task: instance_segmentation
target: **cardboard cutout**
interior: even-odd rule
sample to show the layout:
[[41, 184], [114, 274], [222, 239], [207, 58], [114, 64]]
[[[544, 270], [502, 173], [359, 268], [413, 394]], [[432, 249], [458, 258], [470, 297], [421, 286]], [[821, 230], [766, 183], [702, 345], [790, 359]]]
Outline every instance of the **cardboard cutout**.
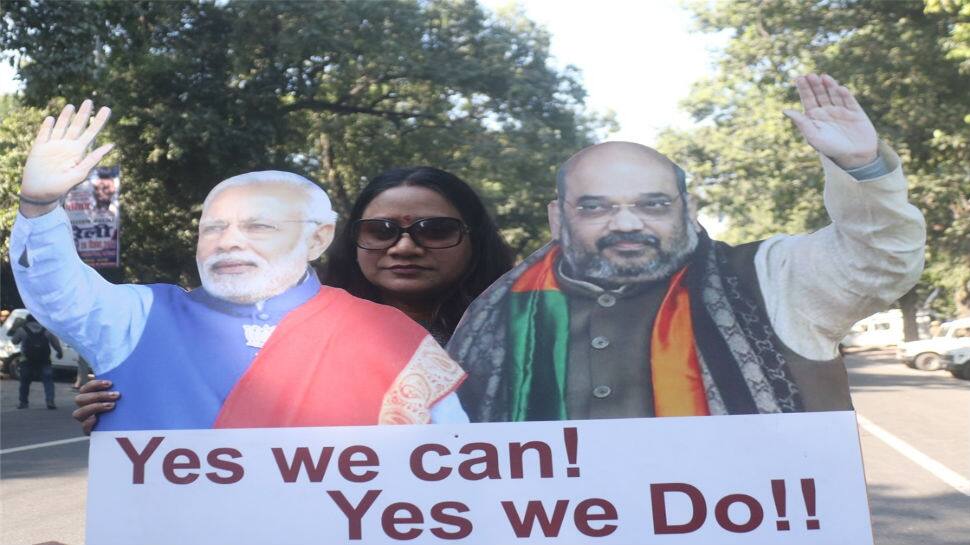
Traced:
[[559, 201], [550, 205], [550, 222], [555, 238], [496, 282], [471, 305], [449, 344], [449, 352], [470, 374], [459, 393], [472, 421], [513, 421], [834, 411], [851, 409], [846, 373], [836, 347], [854, 322], [888, 306], [911, 287], [921, 273], [923, 230], [921, 213], [906, 200], [906, 186], [896, 154], [884, 145], [869, 173], [850, 173], [823, 156], [826, 179], [826, 206], [834, 223], [812, 234], [783, 236], [733, 247], [710, 238], [694, 219], [683, 173], [658, 152], [632, 143], [613, 142], [587, 148], [569, 160], [560, 172]]
[[[69, 340], [92, 365], [95, 373], [123, 393], [115, 409], [101, 416], [98, 430], [121, 430], [270, 427], [429, 423], [433, 406], [455, 391], [465, 375], [425, 330], [395, 309], [356, 298], [337, 288], [322, 287], [307, 263], [320, 255], [329, 244], [335, 219], [324, 191], [305, 178], [287, 172], [267, 171], [240, 175], [217, 184], [206, 200], [199, 226], [197, 260], [203, 287], [190, 291], [174, 285], [111, 285], [81, 262], [72, 241], [65, 211], [60, 207], [33, 219], [19, 218], [11, 245], [13, 255], [21, 256], [14, 272], [27, 307], [58, 336]], [[456, 401], [454, 415], [465, 421]], [[369, 338], [363, 345], [347, 340]]]

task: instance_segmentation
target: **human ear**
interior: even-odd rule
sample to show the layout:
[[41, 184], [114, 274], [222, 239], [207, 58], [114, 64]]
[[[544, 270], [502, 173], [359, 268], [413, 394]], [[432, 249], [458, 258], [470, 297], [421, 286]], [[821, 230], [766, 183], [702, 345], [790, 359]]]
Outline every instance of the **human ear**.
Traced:
[[685, 201], [687, 202], [688, 210], [688, 214], [691, 222], [695, 229], [695, 230], [700, 231], [702, 228], [698, 220], [698, 212], [697, 199], [694, 195], [685, 194]]
[[316, 260], [329, 247], [333, 240], [334, 236], [334, 224], [321, 224], [310, 234], [308, 242], [308, 253], [307, 258], [308, 262]]
[[558, 240], [560, 231], [561, 221], [561, 209], [557, 200], [550, 201], [547, 206], [548, 221], [552, 240]]

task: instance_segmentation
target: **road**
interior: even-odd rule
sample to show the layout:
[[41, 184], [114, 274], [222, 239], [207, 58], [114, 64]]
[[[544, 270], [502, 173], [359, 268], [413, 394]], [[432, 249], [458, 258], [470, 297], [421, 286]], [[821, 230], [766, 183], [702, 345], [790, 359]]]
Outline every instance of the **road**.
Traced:
[[49, 442], [83, 437], [80, 428], [71, 418], [74, 392], [70, 388], [71, 382], [55, 381], [55, 401], [58, 410], [46, 410], [42, 384], [36, 381], [32, 386], [29, 409], [17, 410], [18, 384], [16, 380], [0, 380], [0, 450], [5, 451], [0, 457], [0, 545], [23, 545], [50, 542], [78, 545], [84, 543], [84, 516], [87, 474], [87, 453], [88, 441], [84, 440], [10, 453], [5, 452], [10, 449]]
[[[909, 369], [895, 360], [891, 351], [871, 351], [851, 355], [846, 358], [853, 401], [861, 422], [860, 434], [867, 479], [875, 541], [880, 545], [968, 545], [970, 533], [970, 381], [956, 380], [946, 372], [925, 372]], [[954, 484], [964, 486], [963, 494], [942, 479], [949, 475], [933, 465], [933, 461], [957, 474]], [[907, 453], [924, 463], [919, 464], [903, 453]], [[920, 452], [930, 460], [920, 459]], [[908, 451], [907, 446], [918, 452]]]
[[[909, 369], [895, 361], [891, 351], [873, 351], [851, 354], [846, 358], [854, 401], [860, 420], [860, 435], [866, 470], [876, 545], [967, 545], [970, 534], [970, 382], [954, 379], [944, 372], [928, 373]], [[27, 410], [16, 410], [17, 384], [10, 379], [0, 382], [0, 492], [0, 545], [51, 543], [83, 544], [87, 451], [87, 443], [70, 417], [70, 383], [57, 383], [58, 410], [50, 412], [43, 407], [41, 385], [35, 382], [32, 392], [33, 406]], [[61, 440], [73, 441], [8, 453], [11, 449]]]

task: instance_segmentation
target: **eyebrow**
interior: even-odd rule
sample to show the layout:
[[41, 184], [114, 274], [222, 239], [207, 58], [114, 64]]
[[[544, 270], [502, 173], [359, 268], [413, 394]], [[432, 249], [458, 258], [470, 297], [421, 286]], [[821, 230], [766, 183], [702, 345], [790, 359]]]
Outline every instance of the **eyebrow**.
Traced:
[[[647, 193], [642, 193], [637, 196], [637, 199], [664, 198], [672, 199], [672, 196], [663, 192], [651, 192]], [[610, 201], [608, 197], [600, 195], [583, 195], [578, 197], [577, 201], [588, 200]]]
[[[286, 221], [284, 220], [274, 220], [270, 218], [263, 216], [250, 216], [241, 220], [242, 223], [256, 222], [261, 221]], [[222, 219], [210, 219], [206, 220], [200, 220], [199, 225], [203, 225], [226, 224], [230, 223], [229, 221]]]

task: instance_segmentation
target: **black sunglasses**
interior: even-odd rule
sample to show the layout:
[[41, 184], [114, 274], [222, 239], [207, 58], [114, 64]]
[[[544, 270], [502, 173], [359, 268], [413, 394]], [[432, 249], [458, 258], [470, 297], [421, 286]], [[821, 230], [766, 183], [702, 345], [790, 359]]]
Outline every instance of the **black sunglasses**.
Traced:
[[469, 232], [469, 228], [459, 219], [446, 217], [435, 217], [420, 219], [405, 227], [387, 219], [365, 219], [355, 221], [352, 225], [352, 235], [357, 247], [368, 250], [383, 250], [393, 247], [406, 232], [415, 244], [426, 249], [442, 249], [457, 246], [462, 242], [465, 233]]

